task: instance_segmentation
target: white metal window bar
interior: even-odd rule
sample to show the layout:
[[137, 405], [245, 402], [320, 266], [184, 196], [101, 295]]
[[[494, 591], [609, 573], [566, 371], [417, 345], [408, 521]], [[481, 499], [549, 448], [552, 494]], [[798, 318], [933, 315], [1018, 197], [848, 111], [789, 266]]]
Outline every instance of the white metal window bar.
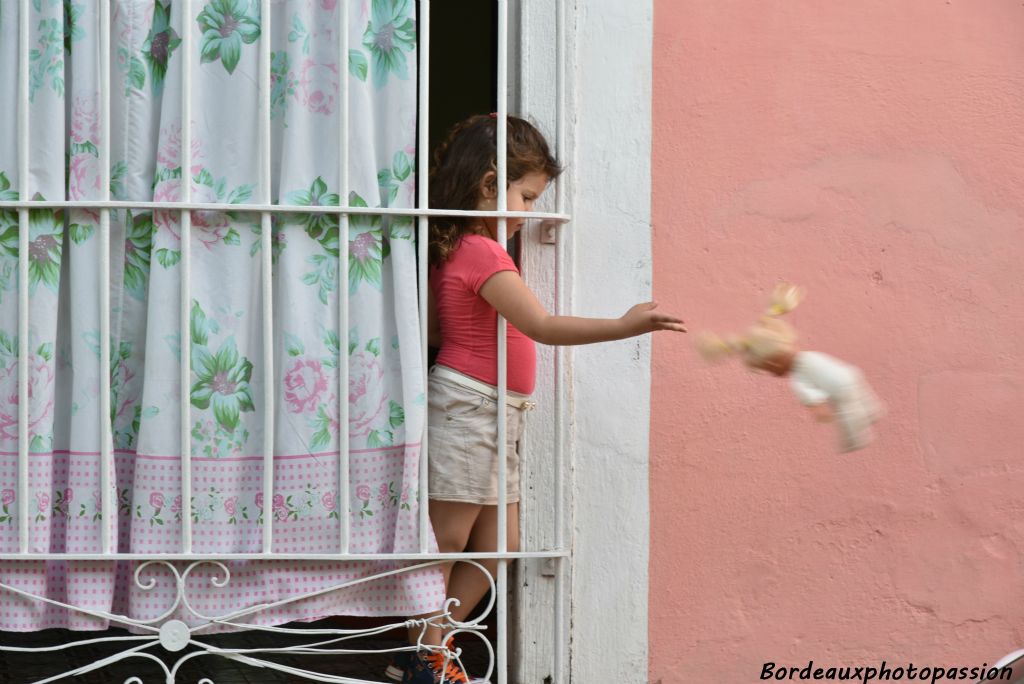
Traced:
[[[190, 234], [192, 210], [224, 210], [224, 204], [193, 202], [188, 173], [184, 173], [179, 202], [124, 202], [110, 198], [110, 0], [100, 0], [100, 145], [101, 200], [29, 201], [29, 14], [25, 3], [19, 13], [18, 144], [19, 193], [17, 201], [0, 201], [0, 209], [16, 209], [19, 223], [18, 318], [19, 435], [17, 465], [18, 554], [0, 553], [1, 560], [137, 560], [133, 577], [139, 588], [152, 588], [154, 580], [145, 576], [150, 566], [166, 566], [177, 582], [177, 596], [172, 606], [157, 619], [143, 620], [72, 606], [1, 584], [0, 590], [136, 628], [144, 635], [77, 640], [61, 646], [36, 649], [0, 646], [5, 651], [48, 651], [105, 641], [139, 643], [120, 653], [40, 682], [80, 675], [132, 657], [154, 661], [172, 683], [184, 662], [202, 655], [214, 655], [316, 681], [362, 683], [358, 680], [283, 665], [257, 656], [267, 654], [343, 655], [365, 651], [335, 647], [337, 643], [361, 636], [373, 636], [403, 625], [423, 625], [425, 621], [410, 620], [370, 630], [259, 628], [241, 621], [248, 615], [299, 600], [448, 561], [468, 562], [487, 574], [477, 560], [497, 559], [497, 577], [490, 579], [491, 601], [484, 615], [466, 624], [452, 624], [448, 612], [433, 621], [464, 631], [475, 629], [494, 606], [497, 611], [497, 683], [508, 684], [508, 562], [517, 559], [548, 559], [555, 563], [554, 647], [553, 684], [561, 684], [566, 671], [564, 598], [566, 569], [564, 459], [565, 412], [564, 353], [555, 349], [553, 465], [555, 478], [554, 524], [555, 549], [508, 552], [506, 467], [498, 468], [499, 491], [497, 552], [485, 553], [429, 553], [429, 519], [425, 502], [419, 507], [419, 553], [393, 554], [351, 553], [349, 516], [340, 515], [338, 554], [275, 553], [272, 547], [274, 516], [265, 516], [261, 553], [193, 553], [191, 515], [181, 516], [181, 552], [160, 554], [124, 553], [112, 549], [112, 438], [110, 421], [110, 356], [100, 353], [102, 550], [98, 553], [34, 553], [29, 551], [28, 481], [29, 333], [29, 209], [98, 209], [100, 244], [99, 283], [110, 283], [110, 211], [124, 209], [174, 210], [181, 218], [181, 273], [179, 312], [184, 340], [190, 320]], [[427, 267], [428, 221], [431, 216], [497, 217], [499, 243], [507, 239], [507, 218], [530, 218], [555, 226], [569, 220], [563, 183], [555, 181], [555, 212], [507, 212], [508, 0], [497, 0], [498, 16], [497, 116], [498, 200], [496, 212], [460, 211], [428, 208], [429, 0], [419, 0], [418, 205], [416, 209], [272, 205], [270, 174], [270, 41], [261, 39], [259, 60], [260, 106], [259, 201], [244, 208], [261, 216], [261, 279], [264, 363], [273, 378], [271, 214], [325, 213], [338, 215], [340, 235], [347, 236], [350, 215], [408, 216], [417, 218], [420, 337], [425, 387], [427, 383]], [[224, 616], [205, 616], [190, 608], [185, 581], [196, 567], [210, 563], [221, 573], [212, 580], [219, 587], [231, 581], [226, 561], [261, 559], [339, 561], [397, 560], [415, 562], [409, 566], [269, 604], [244, 607]], [[313, 643], [284, 648], [224, 649], [200, 640], [203, 629], [218, 625], [324, 638]], [[556, 47], [555, 157], [565, 162], [565, 2], [555, 0]], [[191, 169], [193, 33], [185, 27], [180, 33], [183, 83], [181, 105], [181, 169]], [[191, 499], [190, 406], [190, 348], [181, 344], [181, 501]], [[264, 500], [273, 499], [274, 386], [269, 381], [264, 388], [264, 462], [262, 483]], [[498, 407], [504, 406], [507, 393], [507, 322], [498, 316]], [[556, 231], [555, 314], [565, 314], [565, 247], [561, 231]], [[339, 439], [339, 511], [349, 510], [348, 439]], [[100, 350], [110, 349], [110, 301], [106, 287], [100, 287]], [[339, 423], [348, 427], [348, 367], [339, 363]], [[343, 203], [349, 196], [349, 148], [343, 143], [339, 155], [339, 198]], [[172, 667], [145, 650], [159, 644], [172, 653], [190, 646], [200, 649], [181, 657]], [[420, 466], [419, 501], [427, 502], [427, 428], [424, 420]], [[339, 348], [348, 348], [348, 296], [339, 296]], [[348, 62], [348, 12], [339, 11], [339, 56], [343, 65]], [[506, 461], [507, 414], [499, 409], [497, 419], [499, 464]], [[207, 622], [192, 628], [177, 620], [166, 620], [180, 605]], [[348, 287], [348, 240], [340, 239], [339, 282]], [[271, 0], [260, 0], [261, 36], [271, 36]], [[342, 67], [339, 84], [342, 113], [349, 110], [349, 73]], [[193, 17], [193, 0], [178, 0], [186, 23]], [[349, 140], [349, 116], [340, 116], [341, 140]], [[182, 571], [173, 562], [189, 563]]]

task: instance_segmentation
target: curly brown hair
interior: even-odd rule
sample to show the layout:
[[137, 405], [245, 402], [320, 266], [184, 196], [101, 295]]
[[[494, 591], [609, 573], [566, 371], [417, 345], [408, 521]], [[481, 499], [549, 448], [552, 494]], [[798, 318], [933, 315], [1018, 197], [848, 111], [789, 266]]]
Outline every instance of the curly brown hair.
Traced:
[[[474, 115], [453, 126], [444, 142], [437, 147], [429, 180], [429, 207], [436, 209], [473, 210], [479, 205], [481, 181], [488, 172], [497, 172], [497, 117], [493, 115]], [[507, 182], [514, 182], [533, 172], [544, 173], [550, 181], [559, 175], [562, 169], [552, 154], [544, 137], [532, 124], [521, 118], [509, 115], [507, 119]], [[429, 259], [430, 265], [439, 265], [447, 260], [463, 235], [467, 233], [474, 221], [471, 217], [442, 216], [430, 218]]]

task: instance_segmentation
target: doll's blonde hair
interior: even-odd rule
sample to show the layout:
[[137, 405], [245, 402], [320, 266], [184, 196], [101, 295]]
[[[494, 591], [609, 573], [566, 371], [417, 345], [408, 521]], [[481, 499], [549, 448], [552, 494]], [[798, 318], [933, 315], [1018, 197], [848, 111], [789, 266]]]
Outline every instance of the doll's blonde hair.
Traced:
[[709, 332], [699, 333], [696, 340], [697, 349], [706, 360], [714, 361], [733, 354], [738, 354], [747, 366], [758, 367], [771, 358], [794, 349], [797, 337], [794, 329], [779, 317], [795, 309], [806, 293], [803, 288], [791, 284], [781, 283], [773, 291], [769, 307], [753, 326], [743, 336], [729, 335], [723, 338]]

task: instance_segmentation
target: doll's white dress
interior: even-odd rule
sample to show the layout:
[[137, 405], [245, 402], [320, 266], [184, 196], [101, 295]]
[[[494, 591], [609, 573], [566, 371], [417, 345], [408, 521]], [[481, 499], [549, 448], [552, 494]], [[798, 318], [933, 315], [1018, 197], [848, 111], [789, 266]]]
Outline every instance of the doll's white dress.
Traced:
[[795, 355], [790, 381], [792, 389], [803, 404], [813, 406], [828, 402], [832, 409], [839, 432], [841, 452], [850, 452], [867, 446], [873, 439], [871, 425], [883, 415], [882, 405], [858, 368], [823, 353], [803, 350]]

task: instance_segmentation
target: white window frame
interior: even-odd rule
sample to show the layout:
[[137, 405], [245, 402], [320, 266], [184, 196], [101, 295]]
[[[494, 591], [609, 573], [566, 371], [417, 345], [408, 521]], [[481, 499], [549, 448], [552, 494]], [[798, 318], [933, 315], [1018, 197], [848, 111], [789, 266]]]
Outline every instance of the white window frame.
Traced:
[[[647, 507], [647, 481], [650, 341], [645, 337], [627, 342], [576, 350], [541, 348], [536, 411], [524, 442], [522, 552], [508, 554], [503, 525], [499, 525], [498, 619], [497, 682], [507, 684], [509, 665], [516, 681], [558, 684], [571, 681], [640, 681], [647, 664]], [[524, 232], [523, 275], [550, 311], [604, 316], [650, 297], [650, 50], [653, 0], [630, 3], [601, 0], [569, 5], [567, 0], [499, 0], [499, 120], [510, 111], [528, 114], [554, 142], [557, 157], [567, 170], [546, 201], [550, 209]], [[100, 150], [102, 200], [93, 202], [39, 202], [31, 206], [92, 207], [100, 213], [101, 282], [109, 281], [109, 210], [141, 206], [182, 210], [182, 273], [189, 273], [189, 209], [217, 209], [192, 202], [187, 182], [179, 203], [114, 202], [109, 196], [109, 147]], [[427, 142], [429, 95], [429, 0], [420, 0], [419, 193], [427, 197]], [[269, 88], [261, 95], [260, 197], [249, 209], [262, 213], [263, 269], [270, 274], [270, 212], [282, 209], [270, 205]], [[21, 423], [27, 425], [28, 349], [27, 258], [19, 264], [21, 308], [19, 312]], [[158, 562], [259, 558], [272, 553], [272, 519], [263, 526], [263, 554], [196, 555], [191, 548], [191, 521], [185, 516], [180, 554], [160, 554]], [[28, 60], [22, 60], [19, 84], [19, 180], [22, 198], [28, 198]], [[101, 505], [104, 520], [112, 520], [110, 424], [102, 420]], [[403, 213], [418, 216], [421, 263], [425, 265], [427, 210], [359, 209], [353, 213]], [[189, 168], [191, 103], [187, 87], [182, 98], [182, 166]], [[18, 496], [19, 556], [49, 557], [28, 552], [27, 496]], [[272, 460], [274, 388], [268, 384], [264, 394], [266, 458]], [[109, 72], [100, 75], [102, 140], [110, 140]], [[66, 554], [60, 558], [152, 558], [112, 552], [109, 528], [104, 527], [100, 554]], [[110, 64], [109, 1], [101, 3], [101, 64]], [[100, 294], [100, 348], [109, 347], [110, 323], [109, 298]], [[19, 443], [18, 491], [27, 492], [28, 436]], [[272, 338], [271, 280], [263, 278], [265, 341]], [[18, 202], [21, 255], [28, 255], [28, 202]], [[339, 559], [370, 559], [374, 556], [349, 554], [347, 517], [342, 517]], [[519, 559], [512, 582], [514, 615], [507, 621], [507, 562]], [[101, 353], [101, 404], [109, 402], [109, 359]], [[426, 553], [426, 534], [421, 535], [420, 553], [398, 556], [424, 562], [453, 556]], [[188, 501], [191, 469], [188, 449], [183, 451], [182, 499]], [[194, 62], [191, 31], [182, 31], [184, 71]], [[260, 81], [269, 84], [270, 48], [261, 42]], [[190, 441], [188, 395], [182, 394], [182, 443]], [[181, 320], [188, 321], [191, 295], [186, 276], [181, 289]], [[340, 509], [348, 508], [347, 467], [339, 471]], [[20, 49], [28, 51], [28, 14], [20, 14]], [[338, 277], [347, 283], [347, 240], [342, 240]], [[182, 388], [189, 385], [188, 345], [182, 347]], [[499, 177], [504, 178], [504, 126], [499, 126]], [[347, 197], [347, 158], [342, 154], [340, 197]], [[562, 225], [571, 206], [584, 232]], [[341, 69], [342, 108], [348, 108], [347, 69]], [[340, 213], [340, 231], [346, 232], [349, 214], [344, 207], [324, 210]], [[341, 297], [341, 335], [347, 333], [347, 298]], [[505, 364], [499, 361], [499, 391], [506, 391]], [[422, 345], [426, 355], [426, 306], [422, 304]], [[273, 369], [272, 345], [266, 344], [265, 368]], [[347, 466], [347, 441], [342, 439], [340, 463]], [[423, 533], [429, 524], [425, 505], [419, 522]], [[341, 421], [347, 425], [347, 402], [340, 400]], [[262, 0], [262, 18], [270, 17], [270, 0]], [[264, 498], [271, 498], [272, 481], [264, 478]], [[499, 183], [499, 208], [505, 208], [504, 183]], [[615, 500], [635, 502], [630, 508], [607, 505]], [[425, 268], [418, 277], [422, 293], [426, 288]], [[347, 44], [343, 37], [339, 55], [347, 60]], [[421, 471], [421, 492], [426, 490], [426, 468]], [[499, 411], [499, 432], [504, 430], [504, 413]]]
[[[522, 478], [523, 540], [530, 547], [555, 548], [549, 509], [554, 493], [553, 467], [545, 457], [553, 445], [564, 450], [568, 559], [524, 559], [519, 563], [514, 588], [520, 610], [513, 618], [514, 681], [530, 684], [553, 682], [604, 682], [647, 683], [648, 621], [650, 335], [617, 343], [558, 350], [541, 346], [538, 361], [537, 409], [527, 430]], [[517, 3], [513, 79], [514, 106], [556, 136], [559, 162], [565, 167], [555, 210], [573, 217], [563, 229], [535, 223], [524, 234], [523, 276], [546, 308], [566, 314], [605, 316], [623, 313], [630, 305], [651, 299], [651, 56], [653, 33], [653, 0], [624, 3], [613, 0], [527, 0]], [[559, 233], [557, 249], [544, 243], [553, 229]], [[562, 592], [562, 622], [552, 610]], [[555, 662], [564, 662], [565, 671], [552, 671]], [[567, 661], [557, 653], [565, 647]]]

